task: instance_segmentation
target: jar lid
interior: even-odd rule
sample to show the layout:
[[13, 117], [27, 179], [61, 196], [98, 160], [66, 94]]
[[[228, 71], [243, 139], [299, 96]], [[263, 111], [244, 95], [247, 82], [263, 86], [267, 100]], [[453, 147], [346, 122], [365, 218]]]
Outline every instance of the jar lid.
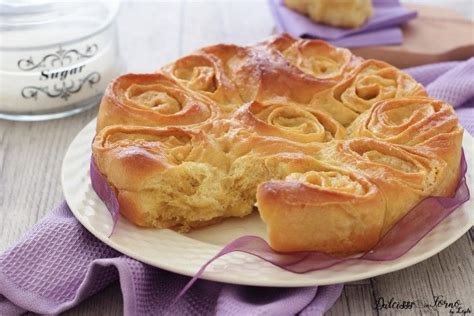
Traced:
[[119, 7], [119, 1], [102, 0], [98, 1], [88, 1], [86, 5], [80, 1], [24, 0], [0, 0], [0, 50], [17, 50], [39, 48], [75, 42], [94, 35], [108, 27], [117, 15]]

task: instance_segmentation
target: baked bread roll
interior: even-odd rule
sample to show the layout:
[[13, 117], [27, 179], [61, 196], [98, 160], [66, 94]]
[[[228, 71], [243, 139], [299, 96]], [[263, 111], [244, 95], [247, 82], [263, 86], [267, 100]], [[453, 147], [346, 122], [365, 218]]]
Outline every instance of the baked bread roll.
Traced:
[[190, 90], [204, 95], [217, 102], [223, 108], [227, 110], [232, 111], [234, 107], [233, 105], [242, 103], [239, 93], [232, 81], [227, 77], [223, 68], [222, 61], [209, 55], [196, 53], [195, 54], [184, 57], [169, 65], [164, 67], [162, 71], [169, 76]]
[[463, 131], [451, 106], [441, 101], [428, 98], [423, 87], [407, 74], [383, 62], [355, 57], [348, 50], [336, 48], [324, 42], [296, 39], [284, 34], [250, 46], [219, 45], [203, 48], [154, 73], [125, 75], [114, 80], [109, 86], [100, 106], [96, 136], [92, 146], [93, 157], [98, 169], [116, 193], [121, 214], [135, 224], [145, 227], [168, 228], [183, 232], [215, 223], [229, 217], [244, 217], [257, 208], [268, 229], [270, 245], [276, 250], [285, 252], [313, 250], [339, 254], [349, 254], [369, 250], [384, 233], [415, 205], [428, 196], [448, 196], [453, 194], [458, 180]]
[[120, 77], [111, 82], [106, 91], [101, 103], [98, 119], [97, 129], [100, 130], [104, 127], [110, 125], [170, 126], [199, 124], [209, 119], [218, 107], [208, 100], [204, 100], [200, 95], [195, 95], [183, 89], [173, 80], [161, 74], [129, 74]]
[[271, 181], [260, 184], [258, 188], [257, 199], [258, 207], [262, 218], [268, 225], [268, 233], [272, 248], [281, 252], [306, 251], [310, 249], [324, 252], [342, 254], [354, 253], [367, 250], [374, 246], [380, 238], [386, 208], [386, 204], [380, 191], [375, 184], [356, 171], [331, 166], [318, 162], [309, 172], [291, 174], [283, 181]]
[[421, 84], [417, 83], [412, 77], [396, 68], [384, 62], [376, 60], [367, 60], [363, 62], [343, 80], [338, 83], [331, 91], [329, 98], [331, 104], [337, 104], [337, 108], [345, 108], [359, 114], [367, 110], [377, 102], [382, 100], [412, 96], [426, 96], [426, 92]]
[[326, 42], [317, 40], [299, 40], [284, 49], [278, 49], [289, 63], [297, 67], [304, 72], [316, 78], [325, 79], [330, 79], [339, 80], [353, 68], [357, 63], [359, 61], [357, 57], [353, 56], [348, 49], [340, 48], [335, 48]]
[[373, 13], [372, 2], [371, 0], [284, 0], [285, 4], [289, 8], [309, 16], [314, 21], [338, 27], [351, 28], [356, 28], [362, 26]]
[[451, 195], [455, 189], [454, 185], [459, 173], [459, 162], [461, 158], [461, 150], [463, 131], [459, 124], [458, 119], [452, 107], [444, 102], [427, 98], [404, 98], [400, 99], [390, 99], [376, 104], [369, 110], [360, 115], [348, 128], [349, 137], [354, 138], [364, 136], [383, 140], [388, 143], [403, 144], [420, 148], [433, 154], [447, 163], [444, 183], [440, 185], [438, 195]]
[[[140, 226], [185, 230], [215, 222], [222, 217], [221, 206], [226, 197], [220, 181], [229, 167], [229, 163], [216, 143], [202, 132], [173, 128], [160, 129], [148, 127], [113, 125], [103, 129], [96, 137], [93, 146], [95, 161], [99, 170], [106, 175], [108, 181], [115, 188], [122, 215], [132, 222]], [[227, 215], [232, 216], [247, 215], [234, 213]]]
[[[454, 192], [450, 188], [441, 186], [446, 184], [444, 180], [447, 171], [446, 163], [434, 155], [430, 155], [423, 150], [416, 148], [400, 146], [366, 138], [358, 138], [336, 144], [336, 158], [343, 166], [350, 166], [360, 171], [383, 192], [386, 206], [382, 232], [385, 232], [422, 199], [431, 195], [449, 196]], [[457, 179], [450, 183], [456, 183]], [[330, 155], [334, 153], [329, 150]]]
[[235, 118], [243, 123], [249, 130], [254, 131], [260, 135], [280, 137], [295, 141], [304, 143], [313, 142], [324, 142], [336, 139], [341, 139], [345, 138], [346, 130], [342, 125], [325, 112], [311, 109], [296, 105], [282, 105], [278, 104], [272, 105], [266, 105], [254, 101], [243, 106], [236, 113]]

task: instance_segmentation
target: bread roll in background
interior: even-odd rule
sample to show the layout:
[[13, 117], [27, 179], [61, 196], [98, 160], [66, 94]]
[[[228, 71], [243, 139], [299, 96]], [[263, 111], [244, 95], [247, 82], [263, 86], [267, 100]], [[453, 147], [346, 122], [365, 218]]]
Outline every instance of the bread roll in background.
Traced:
[[308, 16], [315, 22], [326, 24], [338, 27], [349, 28], [356, 28], [362, 26], [373, 13], [372, 0], [285, 0], [284, 2], [288, 8], [292, 9]]

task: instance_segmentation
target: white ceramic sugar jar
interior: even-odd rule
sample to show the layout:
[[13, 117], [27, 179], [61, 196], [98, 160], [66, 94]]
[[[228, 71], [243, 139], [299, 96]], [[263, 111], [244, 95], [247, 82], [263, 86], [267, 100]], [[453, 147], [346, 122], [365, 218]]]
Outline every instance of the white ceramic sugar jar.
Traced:
[[120, 73], [122, 64], [118, 51], [117, 34], [115, 21], [119, 7], [119, 1], [72, 1], [24, 0], [0, 0], [0, 118], [16, 120], [42, 120], [63, 117], [77, 113], [97, 105], [109, 81]]

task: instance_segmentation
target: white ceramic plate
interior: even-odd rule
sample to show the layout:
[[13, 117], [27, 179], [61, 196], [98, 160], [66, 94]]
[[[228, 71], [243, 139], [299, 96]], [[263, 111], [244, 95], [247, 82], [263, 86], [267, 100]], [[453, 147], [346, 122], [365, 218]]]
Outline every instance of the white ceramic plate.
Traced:
[[[255, 235], [266, 238], [266, 229], [257, 212], [243, 219], [230, 219], [218, 224], [186, 234], [182, 234], [169, 230], [145, 229], [137, 227], [120, 217], [113, 237], [108, 237], [112, 227], [112, 219], [106, 207], [92, 189], [89, 174], [89, 165], [91, 154], [91, 142], [95, 132], [95, 121], [92, 121], [78, 134], [71, 144], [64, 158], [62, 169], [62, 185], [67, 202], [75, 216], [93, 235], [111, 247], [135, 259], [160, 268], [192, 277], [203, 264], [216, 254], [223, 246], [232, 240], [243, 235]], [[292, 273], [272, 265], [252, 255], [237, 252], [228, 254], [213, 262], [202, 275], [204, 279], [237, 284], [264, 286], [291, 287], [333, 284], [363, 279], [399, 270], [424, 260], [436, 254], [454, 242], [470, 229], [474, 222], [474, 201], [472, 199], [451, 214], [405, 255], [395, 260], [382, 262], [362, 261], [349, 261], [324, 269], [303, 274]], [[465, 132], [464, 146], [468, 167], [467, 181], [470, 188], [474, 188], [474, 139]]]

